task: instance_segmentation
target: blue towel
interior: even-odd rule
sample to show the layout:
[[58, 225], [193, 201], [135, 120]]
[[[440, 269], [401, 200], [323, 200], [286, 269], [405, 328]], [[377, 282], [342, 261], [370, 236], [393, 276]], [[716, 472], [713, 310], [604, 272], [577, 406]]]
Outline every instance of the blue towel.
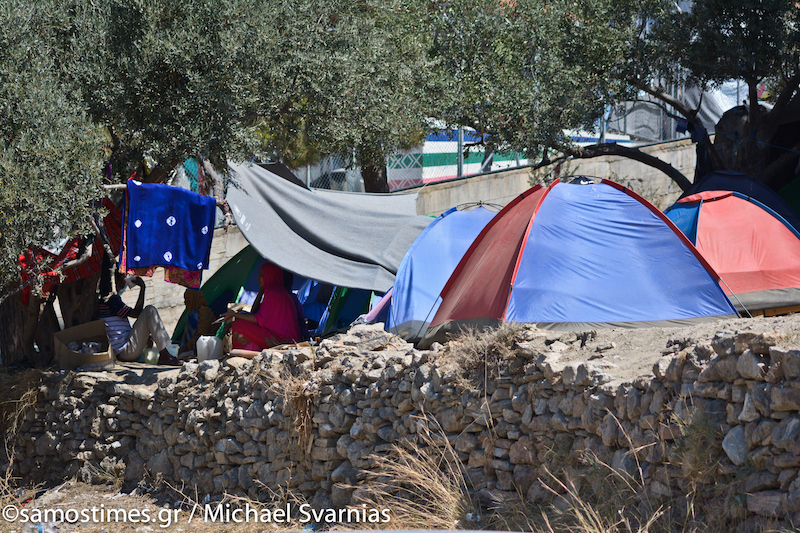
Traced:
[[210, 251], [214, 228], [216, 200], [181, 188], [158, 184], [148, 184], [129, 179], [128, 190], [130, 201], [127, 222], [127, 268], [136, 268], [152, 266], [174, 267], [190, 271], [208, 269]]

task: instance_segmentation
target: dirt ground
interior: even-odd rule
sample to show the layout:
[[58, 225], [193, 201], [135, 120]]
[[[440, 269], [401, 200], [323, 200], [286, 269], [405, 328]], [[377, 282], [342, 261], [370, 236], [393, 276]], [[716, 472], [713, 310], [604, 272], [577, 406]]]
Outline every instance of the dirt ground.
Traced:
[[596, 329], [594, 338], [587, 342], [583, 349], [578, 349], [572, 346], [561, 352], [559, 362], [591, 361], [595, 363], [610, 363], [605, 372], [614, 377], [614, 382], [629, 381], [644, 375], [652, 374], [653, 365], [666, 353], [672, 353], [667, 346], [678, 340], [684, 345], [699, 342], [710, 342], [717, 332], [725, 331], [733, 333], [742, 332], [770, 333], [775, 332], [785, 337], [785, 347], [800, 347], [800, 313], [786, 316], [747, 318], [714, 321], [689, 327], [652, 328], [630, 329]]
[[[0, 533], [29, 533], [32, 524], [23, 522], [22, 512], [33, 518], [37, 512], [64, 513], [64, 521], [57, 515], [51, 523], [59, 532], [106, 533], [169, 531], [210, 533], [214, 532], [247, 533], [281, 531], [301, 531], [308, 528], [296, 520], [285, 520], [282, 515], [275, 515], [272, 522], [263, 522], [265, 511], [272, 513], [278, 508], [284, 508], [287, 504], [263, 505], [257, 502], [232, 499], [216, 501], [197, 495], [183, 494], [169, 487], [154, 488], [143, 485], [128, 493], [121, 491], [114, 484], [90, 485], [71, 480], [59, 486], [48, 489], [36, 489], [18, 490], [16, 501], [12, 503], [20, 515], [14, 522], [9, 522], [10, 515], [0, 519]], [[234, 522], [240, 516], [224, 515], [230, 510], [238, 507], [246, 509], [248, 504], [262, 521]], [[47, 521], [35, 520], [36, 524]], [[7, 505], [2, 511], [5, 516]], [[289, 503], [293, 508], [297, 503]]]

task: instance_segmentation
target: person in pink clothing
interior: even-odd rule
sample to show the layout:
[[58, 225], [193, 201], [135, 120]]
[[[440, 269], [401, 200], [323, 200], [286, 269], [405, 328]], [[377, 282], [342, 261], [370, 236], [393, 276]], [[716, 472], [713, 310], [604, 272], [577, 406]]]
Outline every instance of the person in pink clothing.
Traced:
[[301, 341], [295, 305], [289, 293], [284, 286], [282, 269], [273, 263], [267, 262], [262, 265], [258, 278], [260, 290], [253, 304], [251, 313], [227, 311], [224, 316], [226, 322], [233, 320], [232, 327], [232, 345], [234, 349], [257, 351], [277, 345]]

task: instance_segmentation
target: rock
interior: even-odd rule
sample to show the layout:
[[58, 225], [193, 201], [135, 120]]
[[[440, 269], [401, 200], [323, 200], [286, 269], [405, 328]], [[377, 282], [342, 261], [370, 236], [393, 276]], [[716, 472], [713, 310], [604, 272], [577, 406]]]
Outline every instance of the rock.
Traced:
[[756, 409], [752, 399], [752, 395], [749, 391], [745, 396], [742, 411], [738, 416], [738, 420], [742, 422], [751, 422], [757, 420], [760, 416], [758, 410]]
[[250, 470], [244, 466], [240, 466], [238, 473], [238, 485], [244, 489], [244, 490], [248, 490], [254, 484], [254, 480], [252, 475], [250, 474]]
[[615, 451], [611, 463], [612, 469], [623, 475], [634, 475], [637, 468], [636, 460], [631, 451], [620, 449]]
[[210, 360], [206, 360], [200, 363], [199, 363], [197, 371], [199, 378], [205, 381], [209, 382], [213, 382], [216, 378], [219, 372], [220, 362], [215, 359]]
[[779, 340], [779, 336], [774, 333], [765, 333], [743, 332], [736, 335], [734, 348], [737, 353], [741, 354], [748, 350], [750, 350], [756, 354], [769, 354], [770, 347], [776, 345]]
[[334, 483], [331, 489], [331, 500], [334, 506], [338, 508], [346, 508], [350, 503], [354, 488], [349, 488], [340, 483]]
[[173, 467], [166, 449], [164, 449], [148, 461], [147, 462], [147, 470], [153, 478], [160, 476], [164, 479], [170, 479], [173, 473]]
[[655, 479], [650, 485], [650, 489], [654, 495], [660, 498], [669, 498], [673, 495], [670, 486]]
[[472, 433], [460, 433], [453, 443], [453, 447], [458, 451], [462, 453], [469, 453], [477, 449], [479, 444], [478, 438]]
[[764, 361], [751, 350], [747, 348], [739, 357], [737, 363], [737, 370], [741, 376], [746, 379], [756, 379], [763, 378], [765, 365]]
[[748, 450], [745, 435], [745, 430], [743, 426], [739, 425], [734, 427], [728, 432], [723, 440], [722, 447], [729, 459], [737, 466], [745, 464], [748, 458]]
[[357, 471], [350, 462], [346, 460], [338, 467], [331, 473], [331, 481], [335, 483], [345, 482], [350, 483], [356, 478]]
[[764, 383], [757, 383], [749, 392], [754, 406], [763, 417], [768, 417], [771, 415], [770, 404], [771, 403], [770, 396], [771, 385]]
[[780, 364], [782, 368], [784, 376], [788, 379], [795, 379], [800, 377], [800, 350], [790, 349], [773, 345], [769, 350], [769, 354], [772, 361]]
[[218, 441], [215, 445], [215, 450], [222, 453], [227, 455], [231, 455], [243, 452], [243, 445], [237, 441], [231, 438], [226, 438]]
[[774, 411], [796, 411], [800, 410], [800, 390], [792, 387], [780, 386], [778, 387], [773, 387], [770, 393], [770, 408]]
[[458, 408], [450, 408], [442, 411], [436, 416], [445, 432], [459, 434], [466, 427], [467, 423], [464, 418], [462, 409]]
[[769, 472], [757, 472], [747, 477], [744, 484], [745, 492], [750, 493], [762, 491], [766, 489], [778, 488], [780, 485], [777, 475]]
[[524, 436], [512, 444], [509, 450], [509, 461], [513, 464], [522, 464], [533, 465], [538, 464], [537, 457], [537, 452], [530, 437]]
[[733, 357], [716, 357], [710, 361], [708, 365], [700, 373], [698, 377], [698, 382], [708, 382], [719, 381], [732, 382], [739, 377], [737, 366], [737, 358]]
[[245, 358], [239, 357], [232, 357], [225, 360], [225, 364], [236, 372], [240, 376], [247, 372], [252, 364], [251, 360]]
[[556, 341], [549, 345], [549, 347], [550, 351], [558, 353], [561, 352], [565, 351], [570, 349], [570, 346], [560, 341]]
[[532, 504], [539, 504], [547, 501], [552, 498], [553, 493], [545, 486], [540, 479], [535, 479], [526, 494], [526, 500]]
[[51, 431], [45, 431], [44, 434], [36, 439], [36, 453], [40, 456], [46, 456], [53, 455], [59, 450], [59, 439]]
[[796, 445], [800, 434], [800, 419], [794, 417], [790, 417], [783, 420], [774, 428], [771, 434], [773, 445], [785, 451], [794, 451]]
[[[752, 449], [760, 445], [766, 445], [771, 444], [772, 440], [771, 436], [772, 432], [778, 423], [770, 419], [763, 419], [757, 426], [750, 438], [753, 442]], [[765, 440], [769, 438], [768, 442]]]
[[659, 379], [665, 379], [667, 370], [672, 360], [676, 357], [672, 355], [670, 356], [662, 356], [653, 366], [653, 372], [655, 376]]
[[735, 354], [735, 337], [733, 333], [726, 331], [720, 331], [715, 334], [711, 342], [712, 347], [719, 357], [723, 358]]
[[747, 494], [747, 510], [760, 516], [771, 517], [779, 517], [786, 498], [786, 492], [774, 491], [765, 491]]
[[324, 448], [316, 447], [316, 446], [312, 448], [311, 457], [312, 461], [329, 461], [337, 459], [341, 459], [336, 447]]
[[[782, 469], [778, 475], [778, 481], [780, 490], [788, 490], [791, 485], [797, 478], [798, 469]], [[800, 506], [795, 510], [800, 512]], [[800, 498], [800, 493], [796, 495]], [[791, 491], [796, 493], [800, 491]], [[800, 500], [797, 502], [800, 503]]]
[[531, 486], [537, 479], [536, 469], [532, 466], [518, 465], [514, 467], [513, 476], [514, 484], [520, 494], [525, 494], [529, 490]]
[[544, 340], [544, 336], [540, 340], [536, 341], [519, 342], [516, 346], [518, 354], [528, 359], [535, 358], [547, 349]]
[[545, 356], [540, 356], [537, 360], [537, 365], [542, 371], [546, 379], [553, 381], [558, 377], [565, 366], [565, 364], [559, 362], [560, 354], [548, 354]]

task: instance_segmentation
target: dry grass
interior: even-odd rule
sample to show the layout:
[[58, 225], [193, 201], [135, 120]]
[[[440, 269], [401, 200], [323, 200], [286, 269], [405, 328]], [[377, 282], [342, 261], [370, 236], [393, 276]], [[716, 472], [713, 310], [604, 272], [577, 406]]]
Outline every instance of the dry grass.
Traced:
[[[299, 522], [297, 518], [293, 518], [274, 520], [275, 510], [285, 510], [288, 504], [295, 508], [306, 500], [295, 498], [286, 491], [279, 493], [272, 491], [262, 484], [263, 490], [271, 496], [268, 502], [263, 502], [244, 496], [226, 493], [213, 501], [202, 499], [195, 488], [194, 494], [188, 494], [181, 488], [166, 484], [177, 500], [176, 506], [187, 511], [183, 515], [185, 520], [194, 508], [196, 520], [189, 524], [190, 531], [207, 532], [213, 532], [229, 530], [238, 533], [245, 533], [271, 531], [300, 531], [306, 525]], [[241, 524], [205, 521], [203, 513], [206, 504], [211, 505], [212, 509], [219, 505], [223, 508], [238, 509], [250, 509], [254, 511], [259, 520], [269, 518], [274, 519], [270, 522], [261, 522], [250, 520]]]
[[413, 442], [404, 447], [396, 446], [388, 456], [376, 456], [376, 467], [367, 480], [358, 490], [358, 504], [366, 504], [368, 508], [390, 509], [391, 521], [383, 526], [393, 529], [445, 529], [476, 528], [480, 509], [472, 497], [464, 468], [445, 438], [443, 447], [438, 447], [430, 436], [422, 436], [421, 443]]
[[296, 445], [303, 453], [304, 460], [309, 463], [313, 444], [313, 435], [312, 420], [314, 412], [314, 402], [318, 395], [318, 389], [317, 385], [310, 376], [295, 376], [285, 369], [279, 370], [271, 368], [265, 369], [254, 368], [255, 378], [260, 379], [267, 383], [272, 392], [283, 399], [283, 415], [289, 417], [292, 423], [292, 435]]
[[800, 347], [800, 332], [794, 330], [793, 332], [785, 334], [780, 337], [780, 344], [789, 347]]
[[516, 323], [505, 323], [495, 329], [477, 330], [472, 328], [468, 329], [457, 337], [450, 341], [448, 354], [454, 362], [469, 372], [472, 376], [476, 385], [485, 384], [487, 380], [499, 378], [501, 369], [507, 367], [509, 362], [516, 358], [515, 347], [520, 335], [525, 329], [523, 325]]
[[[589, 450], [578, 459], [570, 458], [572, 465], [557, 472], [544, 468], [545, 474], [540, 481], [550, 493], [550, 504], [531, 505], [521, 493], [514, 498], [494, 502], [482, 508], [477, 504], [464, 467], [445, 439], [420, 436], [419, 442], [395, 447], [391, 456], [376, 457], [377, 467], [364, 484], [358, 487], [356, 505], [391, 509], [391, 523], [376, 525], [393, 529], [489, 529], [493, 530], [592, 533], [698, 533], [732, 530], [743, 523], [745, 513], [739, 513], [733, 502], [741, 490], [741, 479], [720, 478], [717, 472], [721, 451], [719, 435], [702, 412], [698, 412], [682, 426], [683, 433], [669, 458], [677, 464], [678, 478], [666, 481], [673, 486], [672, 495], [656, 494], [651, 490], [652, 478], [645, 474], [645, 468], [636, 458], [643, 450], [634, 448], [629, 437], [627, 468], [615, 467], [601, 460]], [[757, 531], [776, 531], [767, 523]], [[552, 466], [565, 466], [563, 461]], [[676, 484], [686, 489], [675, 489]]]
[[3, 436], [2, 440], [3, 450], [0, 454], [0, 464], [2, 464], [4, 455], [7, 466], [4, 471], [0, 473], [0, 508], [16, 502], [15, 484], [11, 474], [14, 461], [14, 441], [24, 419], [28, 412], [37, 402], [39, 393], [39, 387], [42, 381], [42, 373], [38, 370], [29, 369], [12, 373], [0, 373], [0, 432]]
[[16, 436], [22, 421], [27, 413], [28, 409], [35, 405], [38, 399], [39, 386], [42, 382], [42, 372], [33, 368], [12, 373], [0, 373], [0, 429], [7, 443]]

